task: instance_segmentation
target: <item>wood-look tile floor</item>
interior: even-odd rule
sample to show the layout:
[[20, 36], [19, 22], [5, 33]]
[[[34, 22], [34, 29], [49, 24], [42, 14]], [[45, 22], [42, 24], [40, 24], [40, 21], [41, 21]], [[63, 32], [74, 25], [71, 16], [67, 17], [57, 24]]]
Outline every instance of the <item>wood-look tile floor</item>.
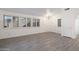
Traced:
[[45, 33], [35, 34], [26, 36], [16, 37], [16, 38], [2, 39], [0, 41], [0, 51], [79, 51], [79, 39], [77, 38], [78, 39], [73, 39], [65, 37], [63, 37], [60, 35], [56, 33], [48, 32], [49, 33]]

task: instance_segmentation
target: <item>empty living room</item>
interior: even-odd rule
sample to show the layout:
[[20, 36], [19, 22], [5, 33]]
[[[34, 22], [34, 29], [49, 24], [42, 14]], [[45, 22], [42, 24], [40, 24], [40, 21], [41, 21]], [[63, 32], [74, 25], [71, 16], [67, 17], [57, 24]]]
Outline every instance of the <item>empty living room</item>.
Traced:
[[79, 51], [79, 8], [0, 8], [0, 51]]

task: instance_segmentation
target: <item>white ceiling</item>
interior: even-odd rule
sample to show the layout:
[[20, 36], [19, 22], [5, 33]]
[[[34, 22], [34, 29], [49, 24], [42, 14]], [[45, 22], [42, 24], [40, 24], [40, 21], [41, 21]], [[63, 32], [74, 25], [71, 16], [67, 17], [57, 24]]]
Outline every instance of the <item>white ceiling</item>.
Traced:
[[12, 12], [20, 13], [30, 15], [39, 16], [45, 13], [47, 9], [51, 10], [49, 11], [54, 11], [58, 12], [62, 9], [61, 8], [0, 8], [0, 10], [4, 10]]

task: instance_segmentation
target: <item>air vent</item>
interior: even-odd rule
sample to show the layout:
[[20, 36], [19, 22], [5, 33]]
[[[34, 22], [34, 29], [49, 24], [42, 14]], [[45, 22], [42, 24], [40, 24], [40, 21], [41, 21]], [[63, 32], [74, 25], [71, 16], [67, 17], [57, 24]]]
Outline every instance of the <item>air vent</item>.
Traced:
[[70, 10], [70, 8], [65, 8], [65, 12], [66, 11]]

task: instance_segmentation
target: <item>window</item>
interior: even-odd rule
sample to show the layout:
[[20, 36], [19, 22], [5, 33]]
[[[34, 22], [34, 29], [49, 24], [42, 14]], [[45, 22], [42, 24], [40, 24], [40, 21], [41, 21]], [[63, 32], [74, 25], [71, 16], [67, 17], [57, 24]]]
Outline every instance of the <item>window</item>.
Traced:
[[11, 16], [4, 15], [3, 17], [4, 19], [3, 20], [4, 24], [3, 22], [4, 26], [4, 28], [7, 28], [8, 26], [8, 28], [11, 27], [12, 27], [12, 23], [13, 17]]
[[[26, 17], [28, 18], [24, 17], [12, 16], [4, 15], [3, 17], [4, 19], [3, 20], [4, 28], [8, 28], [7, 27], [9, 28], [10, 27], [14, 28], [12, 27], [27, 27], [25, 26], [29, 27], [33, 26], [34, 27], [39, 27], [40, 25], [40, 19], [34, 18], [33, 19], [31, 17]], [[32, 20], [31, 22], [31, 18]]]
[[37, 27], [41, 26], [40, 25], [40, 19], [37, 19]]
[[19, 17], [13, 16], [13, 27], [19, 27]]
[[24, 17], [20, 17], [19, 20], [19, 26], [22, 27], [26, 27], [26, 18]]
[[36, 27], [37, 23], [36, 20], [38, 20], [34, 18], [33, 21], [33, 27]]
[[61, 19], [58, 19], [58, 27], [61, 27]]
[[31, 27], [31, 18], [27, 18], [27, 27]]

